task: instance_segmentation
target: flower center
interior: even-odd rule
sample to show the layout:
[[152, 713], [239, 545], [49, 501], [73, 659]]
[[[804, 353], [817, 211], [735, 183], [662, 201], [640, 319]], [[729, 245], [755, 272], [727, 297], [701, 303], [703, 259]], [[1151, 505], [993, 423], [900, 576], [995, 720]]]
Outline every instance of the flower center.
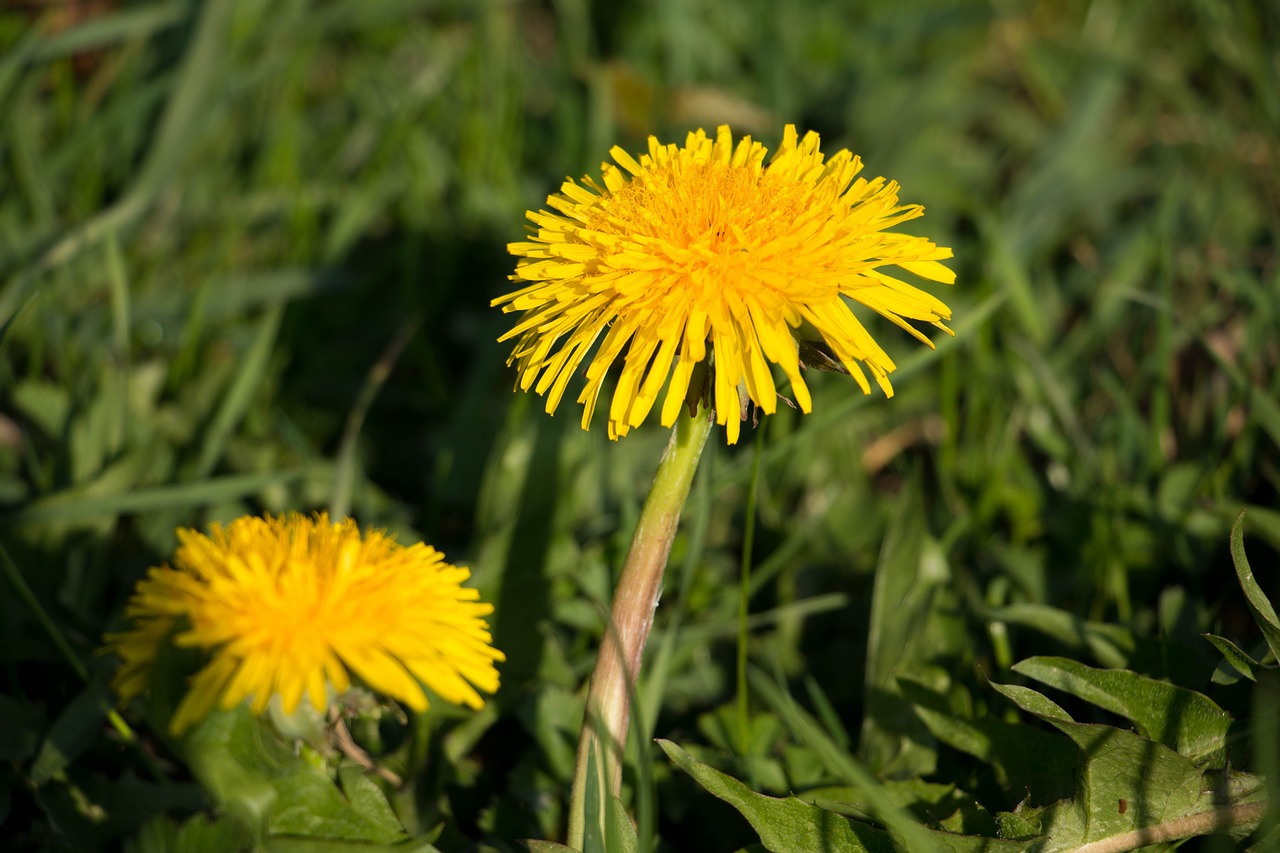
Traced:
[[665, 291], [682, 290], [695, 300], [712, 298], [729, 285], [740, 292], [764, 286], [786, 245], [798, 219], [811, 204], [813, 186], [777, 178], [758, 167], [677, 161], [634, 177], [626, 186], [602, 198], [587, 229], [628, 234], [631, 238], [616, 248], [615, 252], [642, 252], [649, 267], [674, 274], [655, 278], [653, 284]]

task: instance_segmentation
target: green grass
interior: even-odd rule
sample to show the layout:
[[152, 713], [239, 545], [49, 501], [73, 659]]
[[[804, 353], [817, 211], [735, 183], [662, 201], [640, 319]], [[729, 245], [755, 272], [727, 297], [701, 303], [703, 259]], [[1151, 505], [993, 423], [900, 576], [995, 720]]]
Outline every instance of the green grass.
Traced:
[[[1017, 719], [986, 681], [1026, 683], [1009, 667], [1037, 653], [1129, 668], [1207, 693], [1239, 719], [1252, 714], [1249, 686], [1209, 683], [1220, 656], [1199, 634], [1212, 631], [1262, 654], [1227, 548], [1231, 522], [1247, 506], [1246, 542], [1263, 591], [1279, 594], [1280, 506], [1280, 17], [1265, 4], [1213, 0], [1035, 3], [923, 0], [877, 3], [565, 2], [172, 2], [91, 5], [75, 25], [55, 8], [6, 6], [0, 25], [0, 543], [97, 686], [109, 662], [92, 655], [104, 631], [117, 627], [132, 583], [173, 551], [175, 529], [257, 512], [347, 507], [360, 522], [428, 541], [473, 570], [507, 655], [502, 691], [481, 716], [443, 714], [430, 730], [411, 810], [421, 832], [445, 823], [439, 849], [514, 849], [517, 838], [559, 838], [585, 679], [603, 626], [601, 614], [666, 435], [650, 425], [616, 443], [578, 428], [575, 406], [547, 418], [538, 399], [512, 394], [503, 316], [487, 303], [509, 287], [506, 245], [565, 176], [595, 171], [613, 143], [632, 149], [726, 121], [774, 147], [786, 121], [821, 132], [825, 151], [847, 146], [929, 212], [906, 229], [955, 248], [956, 287], [933, 289], [954, 308], [956, 336], [928, 352], [884, 322], [872, 329], [899, 364], [893, 400], [862, 396], [845, 377], [815, 376], [813, 414], [782, 411], [763, 422], [749, 623], [751, 748], [743, 750], [735, 701], [738, 583], [754, 440], [728, 449], [714, 433], [677, 542], [640, 692], [644, 728], [773, 796], [859, 781], [847, 768], [956, 786], [989, 813], [1014, 808], [1020, 793], [926, 730], [899, 684], [904, 675], [978, 714]], [[0, 830], [22, 849], [110, 849], [161, 813], [180, 823], [205, 805], [200, 792], [134, 713], [125, 715], [160, 755], [161, 786], [98, 716], [72, 715], [88, 689], [27, 603], [0, 595], [0, 798], [11, 805]], [[748, 824], [650, 747], [630, 764], [643, 838], [660, 838], [661, 850], [732, 851], [755, 840]], [[61, 771], [32, 782], [41, 743], [68, 718], [82, 726]], [[123, 778], [147, 793], [134, 801], [108, 793]], [[1236, 766], [1269, 768], [1241, 742]], [[1067, 701], [1078, 721], [1116, 719]], [[844, 751], [823, 764], [818, 735]], [[1233, 849], [1211, 839], [1184, 849]]]

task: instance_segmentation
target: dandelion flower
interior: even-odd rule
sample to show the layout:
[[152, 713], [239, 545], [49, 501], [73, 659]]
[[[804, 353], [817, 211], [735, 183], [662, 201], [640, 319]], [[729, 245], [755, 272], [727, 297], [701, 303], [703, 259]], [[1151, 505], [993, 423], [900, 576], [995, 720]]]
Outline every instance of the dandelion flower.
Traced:
[[207, 653], [207, 663], [194, 677], [170, 724], [178, 734], [218, 706], [228, 709], [247, 699], [259, 715], [276, 696], [286, 714], [293, 714], [304, 694], [319, 712], [327, 708], [330, 690], [339, 695], [349, 688], [353, 676], [374, 692], [396, 699], [417, 712], [427, 709], [424, 685], [449, 702], [481, 708], [480, 691], [495, 692], [499, 682], [495, 662], [505, 659], [493, 646], [484, 617], [493, 611], [474, 589], [462, 587], [469, 570], [445, 563], [441, 553], [422, 543], [404, 547], [379, 531], [361, 534], [354, 521], [330, 522], [324, 513], [311, 518], [296, 514], [285, 517], [242, 517], [224, 528], [214, 524], [208, 535], [189, 529], [178, 530], [179, 544], [171, 566], [154, 567], [139, 584], [126, 612], [132, 628], [106, 637], [108, 648], [123, 661], [113, 685], [125, 702], [146, 690], [158, 649], [171, 632], [178, 647], [196, 647]]
[[609, 367], [623, 360], [609, 408], [608, 435], [616, 439], [646, 420], [665, 384], [667, 388], [659, 420], [672, 426], [683, 402], [701, 397], [695, 367], [710, 368], [710, 399], [730, 443], [736, 443], [747, 398], [767, 414], [775, 411], [778, 394], [770, 363], [780, 367], [801, 410], [811, 411], [811, 397], [800, 370], [810, 353], [849, 374], [869, 393], [864, 365], [887, 395], [893, 394], [887, 376], [896, 366], [852, 312], [850, 302], [860, 303], [933, 346], [909, 321], [928, 322], [945, 331], [950, 311], [944, 303], [883, 270], [890, 266], [936, 282], [953, 283], [954, 273], [938, 262], [953, 253], [925, 239], [887, 230], [924, 213], [920, 205], [899, 205], [897, 182], [858, 177], [862, 161], [844, 149], [824, 159], [816, 132], [800, 138], [789, 124], [779, 148], [765, 164], [766, 147], [746, 136], [734, 146], [728, 126], [719, 127], [714, 141], [701, 130], [688, 135], [683, 148], [649, 139], [648, 152], [637, 160], [618, 146], [610, 151], [617, 165], [602, 163], [602, 180], [567, 181], [547, 202], [554, 211], [529, 212], [531, 239], [508, 246], [520, 259], [512, 280], [529, 284], [492, 302], [507, 312], [521, 312], [517, 322], [499, 341], [517, 340], [509, 361], [517, 366], [519, 389], [546, 395], [546, 411], [554, 413], [572, 375], [604, 334], [585, 371], [582, 426], [588, 428]]

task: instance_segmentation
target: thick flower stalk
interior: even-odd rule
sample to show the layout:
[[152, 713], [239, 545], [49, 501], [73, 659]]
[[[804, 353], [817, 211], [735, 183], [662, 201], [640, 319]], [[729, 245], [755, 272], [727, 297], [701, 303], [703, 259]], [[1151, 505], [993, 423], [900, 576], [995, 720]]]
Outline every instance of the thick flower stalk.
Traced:
[[[520, 318], [500, 340], [516, 340], [510, 359], [518, 370], [518, 388], [546, 395], [546, 411], [554, 413], [572, 376], [586, 360], [582, 424], [587, 429], [611, 366], [622, 363], [607, 415], [610, 438], [618, 438], [645, 421], [666, 386], [658, 418], [665, 427], [674, 424], [682, 404], [710, 401], [730, 443], [737, 442], [747, 399], [767, 415], [775, 411], [779, 393], [770, 364], [780, 367], [796, 404], [807, 414], [813, 403], [800, 368], [806, 364], [846, 371], [869, 394], [868, 371], [888, 396], [893, 392], [887, 376], [896, 366], [850, 309], [859, 302], [932, 346], [910, 320], [944, 329], [951, 310], [939, 300], [885, 271], [893, 267], [935, 282], [953, 283], [955, 274], [938, 262], [953, 253], [925, 239], [888, 230], [923, 213], [919, 205], [899, 205], [897, 182], [858, 177], [862, 161], [844, 149], [825, 159], [815, 132], [801, 138], [787, 125], [781, 145], [765, 164], [766, 148], [746, 136], [734, 146], [729, 129], [721, 126], [713, 140], [700, 130], [689, 134], [682, 148], [650, 137], [648, 153], [636, 159], [617, 146], [610, 153], [618, 165], [602, 164], [602, 180], [567, 181], [547, 202], [553, 211], [529, 212], [531, 238], [508, 247], [520, 260], [512, 279], [528, 285], [492, 302]], [[711, 369], [708, 389], [701, 388], [702, 367]]]
[[138, 585], [125, 614], [132, 627], [107, 637], [108, 648], [123, 661], [113, 685], [124, 702], [148, 689], [157, 653], [172, 633], [174, 644], [203, 650], [207, 657], [169, 723], [177, 735], [218, 707], [229, 709], [246, 700], [260, 715], [277, 696], [284, 714], [293, 714], [304, 696], [320, 712], [356, 678], [375, 693], [398, 700], [416, 712], [428, 708], [424, 685], [446, 701], [478, 708], [484, 704], [479, 691], [493, 693], [500, 683], [495, 663], [505, 658], [493, 646], [485, 618], [493, 607], [478, 600], [479, 592], [462, 586], [469, 570], [445, 563], [440, 552], [422, 543], [404, 547], [377, 530], [361, 534], [354, 521], [330, 522], [325, 514], [309, 517], [294, 515], [276, 518], [243, 517], [224, 527], [213, 525], [208, 535], [192, 530], [178, 530], [180, 544], [170, 565], [153, 568]]

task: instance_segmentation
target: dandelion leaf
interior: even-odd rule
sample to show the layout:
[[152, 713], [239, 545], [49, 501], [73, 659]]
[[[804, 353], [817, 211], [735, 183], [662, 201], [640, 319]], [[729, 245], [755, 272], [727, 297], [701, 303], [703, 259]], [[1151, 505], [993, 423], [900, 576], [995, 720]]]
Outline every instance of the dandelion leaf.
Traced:
[[230, 711], [215, 711], [186, 735], [182, 745], [198, 778], [224, 811], [235, 816], [242, 824], [275, 846], [279, 836], [290, 836], [314, 845], [323, 840], [390, 844], [407, 840], [407, 834], [377, 786], [354, 769], [340, 773], [341, 789], [324, 772], [273, 734], [269, 728], [242, 706]]
[[1013, 666], [1015, 672], [1067, 692], [1131, 721], [1140, 735], [1169, 747], [1197, 764], [1221, 765], [1225, 759], [1225, 742], [1233, 718], [1202, 694], [1126, 670], [1116, 669], [1096, 669], [1068, 659], [1056, 657], [1033, 657]]
[[[1154, 841], [1207, 833], [1227, 822], [1220, 809], [1246, 802], [1258, 794], [1257, 779], [1242, 773], [1207, 771], [1196, 760], [1155, 739], [1106, 725], [1076, 722], [1048, 698], [1028, 688], [994, 683], [993, 687], [1021, 708], [1058, 729], [1070, 739], [1079, 751], [1075, 795], [1041, 809], [1020, 808], [997, 816], [1002, 836], [1025, 839], [1042, 836], [1034, 849], [1047, 853], [1074, 849], [1085, 844], [1110, 840], [1119, 849], [1132, 849], [1122, 844], [1123, 839]], [[1206, 713], [1200, 735], [1193, 737], [1184, 730], [1168, 723], [1154, 710], [1145, 719], [1176, 742], [1200, 744], [1194, 751], [1203, 758], [1217, 753], [1205, 732], [1220, 732], [1218, 747], [1225, 736], [1217, 706], [1203, 697], [1204, 704], [1197, 713]], [[1122, 678], [1105, 683], [1122, 686], [1109, 692], [1097, 686], [1087, 689], [1072, 681], [1078, 695], [1098, 693], [1103, 702], [1116, 706], [1137, 685], [1148, 690], [1147, 695], [1174, 697], [1182, 703], [1192, 702], [1185, 695], [1153, 693], [1146, 684]], [[1072, 668], [1054, 668], [1058, 662], [1032, 658], [1029, 666], [1018, 665], [1015, 670], [1053, 677]], [[1259, 816], [1246, 809], [1230, 818], [1246, 827]], [[1163, 836], [1159, 833], [1176, 826], [1179, 834]]]

